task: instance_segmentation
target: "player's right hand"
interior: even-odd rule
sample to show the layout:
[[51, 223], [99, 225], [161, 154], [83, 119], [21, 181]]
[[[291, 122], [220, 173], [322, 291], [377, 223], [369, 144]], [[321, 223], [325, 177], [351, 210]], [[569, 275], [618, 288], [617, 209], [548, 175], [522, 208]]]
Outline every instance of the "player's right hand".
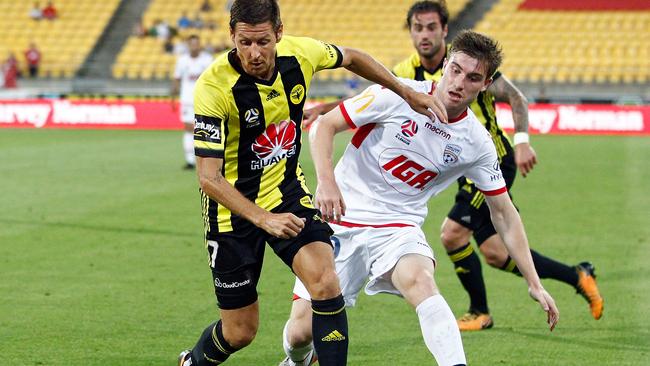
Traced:
[[297, 236], [305, 226], [305, 219], [298, 218], [298, 217], [291, 213], [274, 213], [268, 212], [264, 218], [261, 221], [260, 227], [272, 236], [284, 239], [292, 238]]
[[535, 300], [539, 303], [542, 308], [547, 314], [547, 323], [550, 327], [550, 331], [553, 331], [559, 320], [559, 311], [556, 305], [554, 300], [551, 296], [543, 287], [539, 287], [535, 289], [529, 287], [529, 295]]
[[324, 105], [325, 104], [318, 104], [313, 107], [308, 109], [305, 109], [303, 113], [303, 118], [302, 127], [306, 129], [307, 128], [321, 115], [325, 112]]
[[414, 90], [407, 87], [410, 91], [406, 95], [404, 99], [409, 104], [412, 109], [421, 114], [428, 116], [433, 122], [437, 118], [443, 123], [447, 123], [447, 113], [443, 103], [436, 95], [435, 93], [431, 95], [417, 92]]
[[341, 193], [335, 181], [331, 181], [319, 182], [319, 183], [316, 189], [314, 203], [315, 201], [315, 207], [320, 210], [324, 220], [329, 222], [340, 223], [342, 215], [345, 215], [346, 206]]
[[521, 173], [523, 177], [526, 177], [529, 172], [531, 172], [535, 164], [537, 164], [537, 157], [536, 153], [532, 147], [529, 143], [521, 143], [516, 145], [515, 146], [515, 160], [517, 167]]

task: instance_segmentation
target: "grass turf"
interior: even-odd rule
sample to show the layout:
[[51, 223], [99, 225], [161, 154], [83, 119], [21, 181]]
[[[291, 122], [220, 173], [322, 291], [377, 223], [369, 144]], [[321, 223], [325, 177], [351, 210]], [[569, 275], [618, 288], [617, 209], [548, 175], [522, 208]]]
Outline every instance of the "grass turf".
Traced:
[[[203, 245], [200, 205], [195, 174], [182, 170], [181, 140], [179, 132], [20, 130], [0, 130], [0, 343], [1, 365], [173, 365], [179, 351], [194, 344], [203, 327], [218, 317]], [[540, 163], [527, 179], [518, 178], [512, 191], [522, 214], [532, 246], [542, 253], [572, 265], [587, 258], [596, 264], [599, 284], [606, 301], [604, 318], [594, 322], [584, 300], [563, 284], [548, 280], [543, 283], [554, 296], [562, 312], [559, 326], [552, 334], [546, 330], [544, 313], [528, 297], [523, 279], [483, 266], [495, 328], [488, 331], [462, 334], [469, 365], [645, 365], [650, 357], [650, 327], [645, 321], [650, 313], [650, 268], [650, 198], [649, 139], [638, 137], [592, 137], [533, 136]], [[356, 307], [348, 311], [350, 326], [350, 365], [414, 365], [435, 364], [421, 339], [416, 315], [403, 300], [389, 295], [361, 296]], [[293, 279], [287, 268], [268, 250], [260, 286], [261, 325], [255, 343], [230, 358], [228, 365], [274, 366], [282, 359], [281, 332], [290, 307]], [[456, 186], [431, 201], [425, 232], [438, 258], [437, 283], [456, 315], [462, 314], [469, 303], [437, 238], [439, 225], [451, 204]], [[306, 146], [302, 158], [309, 185], [313, 190], [313, 169]], [[343, 135], [337, 146], [340, 152], [348, 135]]]

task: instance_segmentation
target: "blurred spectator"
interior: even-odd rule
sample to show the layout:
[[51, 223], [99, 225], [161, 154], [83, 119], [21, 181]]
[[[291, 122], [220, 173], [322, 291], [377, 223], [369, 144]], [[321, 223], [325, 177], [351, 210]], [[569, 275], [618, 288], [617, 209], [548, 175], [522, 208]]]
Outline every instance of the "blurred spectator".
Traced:
[[204, 22], [199, 12], [197, 11], [194, 16], [193, 20], [192, 21], [192, 27], [198, 29], [202, 29], [204, 26]]
[[6, 61], [2, 64], [1, 69], [2, 69], [4, 88], [17, 88], [17, 79], [20, 75], [18, 67], [18, 62], [14, 54], [10, 52]]
[[132, 33], [133, 35], [138, 37], [141, 38], [146, 36], [147, 34], [147, 32], [142, 22], [142, 20], [138, 20], [134, 26]]
[[32, 42], [29, 47], [24, 53], [26, 59], [30, 77], [35, 78], [38, 74], [38, 70], [40, 65], [41, 59], [41, 54], [36, 45]]
[[29, 12], [29, 17], [32, 19], [37, 21], [42, 19], [43, 15], [43, 14], [40, 8], [40, 4], [37, 2], [36, 1], [33, 5], [32, 9]]
[[149, 36], [154, 36], [162, 40], [165, 40], [170, 37], [171, 33], [171, 31], [169, 25], [164, 21], [159, 20], [161, 19], [157, 19], [154, 23], [154, 24], [148, 31]]
[[164, 41], [163, 46], [163, 51], [168, 54], [172, 54], [174, 50], [174, 45], [172, 37], [169, 37]]
[[204, 12], [210, 12], [212, 9], [212, 5], [211, 5], [209, 0], [204, 0], [200, 7], [200, 10]]
[[47, 6], [43, 9], [42, 13], [42, 17], [48, 20], [52, 20], [56, 19], [57, 15], [57, 11], [55, 7], [54, 6], [52, 1], [48, 1]]
[[189, 52], [189, 47], [186, 41], [184, 40], [180, 40], [174, 44], [173, 50], [173, 54], [177, 56], [180, 56]]
[[178, 28], [181, 29], [186, 29], [192, 27], [192, 22], [187, 15], [187, 11], [183, 11], [181, 17], [178, 19], [177, 24]]

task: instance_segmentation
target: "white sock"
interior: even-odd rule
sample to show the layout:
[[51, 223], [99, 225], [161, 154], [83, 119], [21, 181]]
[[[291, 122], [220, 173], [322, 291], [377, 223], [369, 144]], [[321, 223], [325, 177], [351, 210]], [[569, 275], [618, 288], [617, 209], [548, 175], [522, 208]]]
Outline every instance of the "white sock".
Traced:
[[304, 361], [310, 355], [313, 348], [313, 342], [308, 345], [300, 348], [295, 348], [289, 344], [287, 334], [288, 320], [285, 324], [283, 331], [283, 346], [285, 354], [289, 357], [290, 360], [296, 363]]
[[462, 365], [466, 365], [466, 360], [459, 328], [452, 312], [442, 295], [437, 294], [428, 298], [418, 305], [416, 309], [425, 343], [427, 347], [433, 355], [440, 366]]
[[195, 159], [194, 148], [194, 144], [193, 133], [185, 131], [183, 135], [183, 147], [185, 158], [186, 163], [193, 165], [195, 165], [196, 164]]

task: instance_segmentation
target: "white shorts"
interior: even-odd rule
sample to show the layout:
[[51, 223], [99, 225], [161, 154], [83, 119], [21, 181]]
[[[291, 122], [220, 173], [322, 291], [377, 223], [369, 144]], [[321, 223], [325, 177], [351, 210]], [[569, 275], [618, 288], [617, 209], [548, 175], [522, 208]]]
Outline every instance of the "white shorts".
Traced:
[[[435, 262], [434, 254], [419, 226], [378, 228], [368, 227], [347, 227], [334, 224], [330, 224], [334, 232], [332, 239], [335, 249], [335, 264], [346, 306], [353, 306], [364, 283], [368, 280], [365, 289], [366, 294], [373, 295], [383, 292], [401, 296], [398, 290], [394, 287], [390, 278], [393, 269], [400, 258], [408, 254], [418, 254], [430, 258]], [[294, 287], [294, 294], [305, 299], [310, 299], [308, 291], [297, 277]]]
[[183, 123], [193, 123], [194, 121], [194, 111], [193, 104], [191, 103], [181, 103], [180, 106], [180, 118]]

